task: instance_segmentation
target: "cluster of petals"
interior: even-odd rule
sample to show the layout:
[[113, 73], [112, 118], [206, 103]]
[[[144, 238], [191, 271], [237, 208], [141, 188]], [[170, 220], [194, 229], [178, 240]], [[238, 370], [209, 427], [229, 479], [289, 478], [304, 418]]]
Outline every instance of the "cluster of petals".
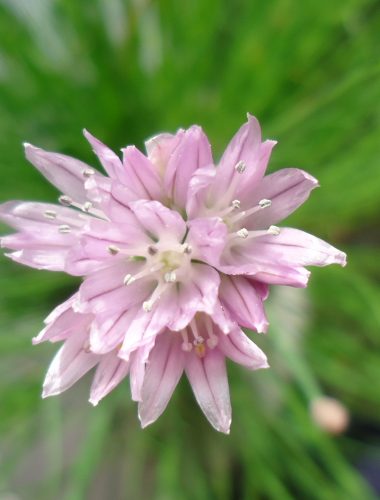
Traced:
[[238, 130], [215, 167], [208, 138], [199, 126], [156, 136], [146, 142], [146, 155], [131, 145], [122, 150], [122, 159], [88, 132], [83, 131], [108, 176], [76, 159], [25, 144], [26, 158], [62, 193], [57, 204], [15, 201], [0, 205], [0, 219], [18, 231], [1, 239], [1, 246], [11, 250], [6, 254], [15, 261], [39, 269], [62, 272], [83, 277], [79, 290], [45, 319], [45, 327], [34, 340], [35, 344], [46, 341], [63, 343], [49, 367], [43, 387], [43, 397], [60, 394], [94, 367], [95, 372], [90, 392], [90, 402], [95, 405], [129, 374], [132, 399], [138, 401], [139, 417], [143, 427], [155, 421], [165, 409], [182, 374], [186, 373], [198, 403], [212, 425], [221, 432], [229, 433], [231, 410], [226, 367], [226, 357], [252, 370], [268, 367], [266, 355], [241, 329], [264, 333], [268, 326], [263, 304], [268, 295], [269, 285], [307, 286], [309, 265], [345, 264], [345, 254], [319, 239], [302, 231], [276, 225], [301, 205], [319, 183], [303, 170], [289, 168], [264, 176], [275, 141], [262, 141], [258, 121], [248, 114], [248, 121]]

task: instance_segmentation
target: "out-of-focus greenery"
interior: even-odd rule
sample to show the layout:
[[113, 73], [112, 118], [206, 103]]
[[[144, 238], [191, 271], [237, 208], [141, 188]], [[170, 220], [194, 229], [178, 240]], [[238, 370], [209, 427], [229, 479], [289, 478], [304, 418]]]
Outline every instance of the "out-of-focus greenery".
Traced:
[[[160, 131], [171, 131], [197, 123], [204, 127], [218, 156], [249, 110], [261, 120], [264, 137], [279, 139], [269, 169], [295, 165], [317, 176], [322, 186], [288, 223], [316, 234], [348, 252], [348, 267], [315, 269], [308, 291], [281, 289], [268, 301], [271, 326], [268, 336], [254, 337], [269, 356], [272, 370], [253, 373], [229, 364], [234, 418], [230, 437], [213, 432], [198, 408], [186, 381], [182, 381], [165, 414], [150, 429], [140, 430], [126, 381], [95, 409], [86, 402], [90, 376], [62, 397], [41, 401], [40, 390], [44, 372], [57, 346], [47, 345], [32, 348], [30, 340], [41, 328], [43, 317], [79, 284], [74, 278], [22, 268], [1, 257], [0, 338], [0, 498], [28, 500], [127, 499], [151, 498], [156, 500], [267, 499], [367, 500], [376, 496], [365, 478], [379, 462], [380, 390], [380, 268], [378, 264], [380, 189], [380, 3], [375, 0], [308, 0], [164, 1], [129, 0], [0, 0], [0, 199], [54, 200], [58, 194], [24, 159], [21, 144], [24, 140], [51, 150], [67, 153], [96, 165], [95, 159], [80, 132], [84, 126], [116, 150], [130, 142], [142, 146], [144, 139]], [[333, 438], [315, 426], [308, 409], [312, 401], [322, 393], [337, 398], [350, 410], [351, 424], [346, 434]]]

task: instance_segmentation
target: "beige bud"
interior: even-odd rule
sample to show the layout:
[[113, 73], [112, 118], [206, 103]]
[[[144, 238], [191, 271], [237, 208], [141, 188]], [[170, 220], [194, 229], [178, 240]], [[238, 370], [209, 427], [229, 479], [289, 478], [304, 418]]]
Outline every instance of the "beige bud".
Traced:
[[310, 409], [312, 418], [318, 427], [331, 434], [341, 434], [346, 430], [349, 424], [349, 414], [347, 408], [339, 401], [330, 397], [322, 396], [313, 400], [311, 404], [311, 409]]

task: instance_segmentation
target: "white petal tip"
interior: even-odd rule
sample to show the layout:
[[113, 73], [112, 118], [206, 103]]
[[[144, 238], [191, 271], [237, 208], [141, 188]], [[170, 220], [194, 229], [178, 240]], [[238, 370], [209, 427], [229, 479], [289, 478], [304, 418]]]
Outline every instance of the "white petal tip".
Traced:
[[94, 398], [92, 396], [89, 400], [89, 402], [92, 406], [96, 407], [98, 404], [100, 400], [98, 398]]

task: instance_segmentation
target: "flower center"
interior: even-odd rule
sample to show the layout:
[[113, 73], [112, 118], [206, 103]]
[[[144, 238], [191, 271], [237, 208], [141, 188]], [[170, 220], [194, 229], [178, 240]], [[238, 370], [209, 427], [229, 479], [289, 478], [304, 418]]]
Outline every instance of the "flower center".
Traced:
[[121, 249], [113, 245], [108, 246], [109, 252], [113, 255], [126, 255], [130, 260], [141, 261], [141, 266], [137, 273], [124, 275], [124, 285], [129, 286], [139, 280], [146, 279], [157, 283], [156, 287], [148, 300], [143, 303], [143, 309], [147, 312], [151, 311], [155, 303], [167, 289], [172, 284], [180, 281], [188, 276], [191, 263], [191, 254], [192, 250], [189, 244], [185, 243], [171, 242], [158, 242], [143, 248], [141, 248], [130, 251]]

